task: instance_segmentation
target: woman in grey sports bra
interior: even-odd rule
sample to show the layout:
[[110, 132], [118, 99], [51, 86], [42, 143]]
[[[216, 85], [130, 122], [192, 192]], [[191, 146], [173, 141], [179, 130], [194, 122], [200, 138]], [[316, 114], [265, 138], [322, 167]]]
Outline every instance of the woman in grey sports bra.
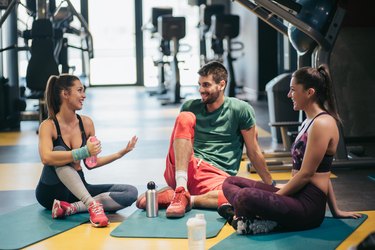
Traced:
[[331, 89], [331, 81], [326, 67], [322, 65], [318, 68], [304, 67], [293, 73], [288, 96], [292, 101], [294, 110], [303, 110], [307, 118], [292, 148], [293, 167], [292, 172], [292, 178], [284, 185], [273, 186], [240, 177], [228, 177], [223, 185], [223, 191], [230, 204], [219, 207], [218, 212], [229, 221], [239, 234], [253, 234], [263, 232], [268, 232], [277, 228], [287, 230], [304, 230], [320, 226], [325, 216], [327, 201], [333, 216], [338, 217], [360, 218], [361, 214], [343, 211], [338, 208], [330, 179], [330, 169], [339, 139], [339, 133], [337, 125], [340, 121], [335, 107]]
[[[77, 115], [76, 111], [81, 109], [86, 96], [84, 87], [78, 77], [72, 75], [64, 74], [59, 76], [51, 76], [46, 86], [46, 99], [48, 110], [48, 119], [42, 122], [39, 129], [39, 153], [44, 167], [36, 191], [36, 197], [39, 203], [46, 208], [52, 210], [52, 219], [62, 218], [80, 212], [89, 212], [91, 224], [95, 227], [104, 227], [110, 224], [105, 212], [114, 212], [129, 206], [137, 199], [138, 192], [134, 186], [123, 184], [106, 184], [94, 185], [86, 182], [81, 163], [90, 156], [97, 156], [101, 151], [100, 141], [93, 142], [89, 139], [96, 135], [93, 122], [89, 117], [82, 115]], [[97, 162], [95, 166], [85, 164], [88, 169], [94, 169], [105, 165], [122, 157], [134, 148], [138, 138], [134, 136], [123, 149], [113, 154], [97, 157]]]

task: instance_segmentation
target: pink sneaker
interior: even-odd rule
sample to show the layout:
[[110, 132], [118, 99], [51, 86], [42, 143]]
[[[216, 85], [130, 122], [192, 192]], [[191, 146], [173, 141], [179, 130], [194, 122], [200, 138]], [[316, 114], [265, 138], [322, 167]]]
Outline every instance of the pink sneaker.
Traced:
[[76, 213], [77, 211], [76, 207], [69, 203], [64, 201], [60, 201], [56, 199], [55, 198], [52, 208], [52, 218], [54, 219], [63, 218], [66, 216], [68, 216]]
[[190, 194], [189, 192], [184, 189], [186, 188], [179, 186], [175, 191], [173, 199], [171, 203], [168, 207], [166, 211], [166, 217], [169, 218], [177, 218], [182, 217], [186, 214], [184, 213], [187, 212], [191, 210], [190, 198]]
[[103, 205], [100, 203], [96, 201], [93, 201], [89, 206], [88, 210], [90, 215], [90, 221], [93, 227], [106, 227], [108, 224], [109, 226], [109, 221], [103, 209]]
[[[171, 187], [167, 186], [157, 191], [158, 203], [158, 207], [161, 208], [167, 208], [170, 204], [172, 200], [174, 195], [174, 191]], [[137, 208], [142, 209], [146, 209], [146, 200], [145, 193], [142, 194], [142, 195], [138, 197], [136, 204]]]

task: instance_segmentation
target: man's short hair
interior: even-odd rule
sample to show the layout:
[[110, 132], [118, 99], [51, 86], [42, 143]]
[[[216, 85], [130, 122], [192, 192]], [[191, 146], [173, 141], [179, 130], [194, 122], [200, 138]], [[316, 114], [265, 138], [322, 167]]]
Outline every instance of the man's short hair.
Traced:
[[212, 75], [213, 79], [216, 83], [218, 83], [223, 80], [227, 83], [228, 77], [228, 73], [224, 65], [221, 63], [217, 61], [211, 61], [204, 65], [198, 72], [199, 75], [201, 76], [205, 76]]

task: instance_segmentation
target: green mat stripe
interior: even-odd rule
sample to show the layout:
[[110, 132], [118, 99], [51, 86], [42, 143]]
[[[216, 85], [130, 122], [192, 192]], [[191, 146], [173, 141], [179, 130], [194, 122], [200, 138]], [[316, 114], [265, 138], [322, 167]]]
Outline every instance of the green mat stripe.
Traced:
[[45, 209], [38, 204], [33, 204], [2, 215], [0, 217], [0, 249], [17, 249], [22, 248], [68, 230], [88, 221], [89, 221], [89, 217], [87, 213], [73, 215], [61, 220], [54, 220], [51, 216], [51, 211]]
[[292, 232], [276, 232], [268, 234], [258, 235], [237, 235], [235, 232], [228, 237], [212, 247], [211, 250], [223, 250], [232, 249], [235, 245], [236, 250], [261, 249], [273, 250], [282, 249], [294, 250], [307, 249], [323, 249], [325, 250], [334, 249], [351, 234], [367, 219], [367, 215], [363, 215], [363, 217], [359, 219], [338, 219], [330, 217], [326, 217], [321, 226], [317, 228], [309, 230]]
[[168, 219], [165, 214], [165, 210], [159, 210], [159, 216], [155, 218], [148, 218], [145, 211], [138, 209], [134, 213], [111, 232], [111, 236], [118, 237], [141, 238], [187, 238], [187, 228], [186, 223], [189, 218], [193, 217], [197, 214], [200, 213], [204, 214], [207, 224], [206, 238], [211, 238], [217, 235], [225, 224], [225, 220], [218, 215], [217, 211], [210, 210], [194, 209], [187, 213], [182, 218]]

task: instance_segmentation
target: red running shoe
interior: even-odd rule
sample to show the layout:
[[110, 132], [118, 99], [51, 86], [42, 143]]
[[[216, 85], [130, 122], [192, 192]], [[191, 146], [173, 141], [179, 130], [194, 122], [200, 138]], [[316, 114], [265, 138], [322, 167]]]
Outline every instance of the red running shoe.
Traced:
[[56, 199], [55, 198], [52, 208], [52, 218], [54, 219], [63, 218], [66, 216], [68, 216], [77, 213], [77, 210], [75, 206], [69, 203], [64, 201], [60, 201]]
[[[167, 186], [157, 191], [158, 203], [158, 207], [161, 208], [167, 208], [170, 204], [172, 200], [174, 195], [174, 191], [171, 187]], [[145, 193], [142, 194], [142, 195], [138, 197], [136, 204], [137, 208], [142, 209], [146, 209], [146, 200]]]
[[169, 218], [177, 218], [182, 217], [186, 214], [184, 213], [187, 212], [191, 210], [190, 197], [190, 192], [186, 191], [184, 187], [180, 186], [175, 191], [173, 199], [171, 203], [168, 207], [166, 211], [166, 217]]
[[93, 227], [106, 227], [108, 224], [109, 226], [109, 221], [104, 211], [103, 206], [102, 204], [96, 201], [93, 201], [89, 206], [88, 210], [90, 215], [90, 221]]

